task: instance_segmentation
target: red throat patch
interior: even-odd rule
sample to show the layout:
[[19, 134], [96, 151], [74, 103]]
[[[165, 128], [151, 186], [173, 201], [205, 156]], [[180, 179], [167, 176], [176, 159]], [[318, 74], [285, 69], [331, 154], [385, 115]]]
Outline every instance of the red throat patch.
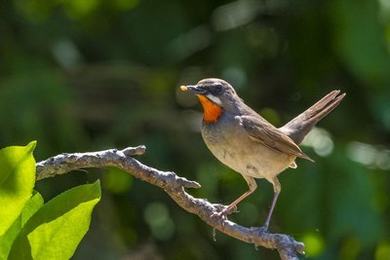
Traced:
[[218, 105], [213, 102], [206, 97], [202, 95], [197, 95], [200, 102], [203, 108], [203, 118], [204, 122], [209, 123], [214, 123], [218, 120], [221, 115], [223, 111], [223, 109]]

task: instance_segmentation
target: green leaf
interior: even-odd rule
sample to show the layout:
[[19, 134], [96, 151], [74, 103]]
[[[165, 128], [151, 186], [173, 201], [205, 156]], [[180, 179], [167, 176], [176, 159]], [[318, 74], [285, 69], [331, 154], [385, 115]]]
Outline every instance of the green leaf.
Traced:
[[22, 229], [24, 225], [38, 209], [42, 206], [44, 202], [42, 197], [37, 191], [27, 202], [24, 207], [21, 213], [14, 223], [11, 226], [4, 234], [4, 235], [0, 237], [0, 259], [7, 259], [10, 250], [13, 242]]
[[2, 236], [16, 220], [20, 214], [26, 202], [30, 199], [33, 189], [35, 181], [35, 161], [33, 157], [33, 151], [36, 145], [35, 140], [26, 146], [12, 146], [0, 150], [0, 236]]
[[21, 216], [20, 214], [21, 222], [22, 226], [24, 226], [27, 221], [38, 211], [38, 209], [42, 207], [44, 203], [44, 199], [42, 197], [40, 193], [36, 192], [34, 194], [26, 204], [24, 208], [23, 209]]
[[47, 203], [34, 214], [26, 224], [15, 241], [10, 252], [9, 259], [69, 259], [74, 253], [81, 240], [88, 230], [91, 218], [91, 214], [94, 207], [100, 199], [101, 193], [99, 180], [93, 184], [82, 185], [71, 189], [59, 195]]

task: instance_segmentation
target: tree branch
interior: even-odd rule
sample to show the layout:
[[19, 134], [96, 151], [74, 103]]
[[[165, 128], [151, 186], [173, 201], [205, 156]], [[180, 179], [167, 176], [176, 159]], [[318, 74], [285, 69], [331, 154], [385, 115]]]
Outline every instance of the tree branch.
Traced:
[[39, 180], [57, 175], [64, 174], [75, 170], [87, 168], [102, 168], [110, 166], [116, 167], [144, 181], [161, 188], [181, 207], [185, 210], [198, 216], [207, 224], [225, 234], [240, 240], [270, 249], [277, 249], [282, 260], [298, 260], [298, 254], [304, 254], [304, 243], [295, 241], [290, 235], [265, 232], [260, 228], [256, 227], [245, 227], [237, 224], [227, 219], [223, 220], [213, 217], [212, 214], [218, 212], [226, 206], [218, 204], [213, 204], [204, 199], [195, 198], [186, 192], [184, 188], [198, 188], [202, 187], [198, 183], [179, 176], [172, 172], [161, 171], [143, 164], [131, 156], [142, 155], [145, 151], [145, 146], [139, 146], [137, 147], [131, 147], [121, 150], [113, 149], [95, 152], [77, 153], [66, 153], [58, 155], [37, 163], [37, 180]]

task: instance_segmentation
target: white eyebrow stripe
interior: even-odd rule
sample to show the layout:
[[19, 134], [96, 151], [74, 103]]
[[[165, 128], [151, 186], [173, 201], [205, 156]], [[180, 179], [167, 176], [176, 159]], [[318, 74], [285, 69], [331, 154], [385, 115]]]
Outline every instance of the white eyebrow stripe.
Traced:
[[222, 106], [222, 102], [221, 102], [220, 98], [210, 94], [207, 94], [207, 98], [208, 98], [212, 101], [220, 106]]

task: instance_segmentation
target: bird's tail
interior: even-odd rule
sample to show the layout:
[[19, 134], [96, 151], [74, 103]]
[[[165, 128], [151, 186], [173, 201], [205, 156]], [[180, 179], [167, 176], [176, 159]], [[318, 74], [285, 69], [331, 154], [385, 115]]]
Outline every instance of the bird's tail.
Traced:
[[307, 134], [314, 126], [315, 124], [327, 115], [334, 109], [338, 106], [346, 94], [344, 93], [340, 94], [340, 90], [335, 90], [329, 93], [316, 103], [305, 111], [296, 117], [280, 128], [280, 130], [286, 134], [297, 144], [301, 143], [304, 138]]

